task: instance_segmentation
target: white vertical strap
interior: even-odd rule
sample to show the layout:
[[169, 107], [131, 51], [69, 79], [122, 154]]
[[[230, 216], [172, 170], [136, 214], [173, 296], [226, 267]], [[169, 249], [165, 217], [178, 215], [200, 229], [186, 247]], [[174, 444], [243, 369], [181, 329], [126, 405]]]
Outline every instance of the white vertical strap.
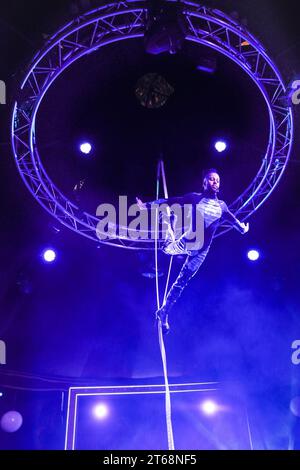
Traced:
[[[166, 354], [163, 337], [161, 321], [159, 319], [158, 323], [158, 327], [159, 343], [160, 348], [163, 367], [164, 378], [165, 388], [165, 398], [166, 420], [167, 429], [168, 445], [168, 450], [174, 450], [174, 443], [172, 423], [171, 410], [171, 403], [167, 369], [167, 363]], [[156, 283], [156, 287], [157, 309], [161, 308], [160, 307], [159, 291], [158, 272], [158, 209], [156, 209], [155, 226], [155, 265]], [[164, 187], [165, 195], [167, 194], [167, 190], [166, 186], [165, 175], [162, 160], [158, 164], [157, 176], [156, 191], [156, 200], [159, 196], [159, 184], [160, 172], [163, 172]], [[168, 278], [164, 296], [164, 300], [165, 300], [170, 272], [172, 261], [171, 257], [169, 268]]]

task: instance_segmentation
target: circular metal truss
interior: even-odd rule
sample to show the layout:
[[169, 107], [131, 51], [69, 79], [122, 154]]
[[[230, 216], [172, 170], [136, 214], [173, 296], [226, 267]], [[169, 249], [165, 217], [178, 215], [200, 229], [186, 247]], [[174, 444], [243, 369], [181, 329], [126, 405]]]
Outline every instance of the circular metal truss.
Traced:
[[[96, 216], [85, 212], [63, 195], [47, 175], [38, 152], [35, 133], [35, 124], [38, 108], [47, 91], [59, 75], [68, 67], [83, 56], [115, 42], [143, 37], [147, 18], [146, 1], [127, 1], [111, 2], [83, 15], [68, 24], [54, 35], [34, 58], [18, 93], [18, 98], [14, 105], [12, 125], [12, 142], [15, 159], [20, 173], [26, 185], [38, 202], [51, 214], [64, 225], [82, 235], [100, 243], [96, 231], [99, 220]], [[291, 107], [285, 104], [286, 88], [276, 66], [271, 60], [263, 46], [240, 24], [220, 11], [202, 6], [195, 2], [183, 0], [179, 2], [186, 25], [186, 40], [213, 48], [239, 65], [253, 80], [264, 97], [269, 113], [269, 138], [267, 148], [258, 172], [251, 184], [231, 205], [230, 209], [243, 221], [249, 218], [264, 202], [270, 195], [280, 180], [289, 159], [293, 137], [293, 116]], [[102, 241], [102, 243], [133, 249], [154, 249], [153, 232], [144, 233], [144, 239], [134, 240], [128, 235], [121, 235]], [[224, 224], [217, 233], [216, 237], [230, 229]], [[126, 233], [126, 227], [117, 232]], [[176, 0], [166, 0], [174, 5]]]

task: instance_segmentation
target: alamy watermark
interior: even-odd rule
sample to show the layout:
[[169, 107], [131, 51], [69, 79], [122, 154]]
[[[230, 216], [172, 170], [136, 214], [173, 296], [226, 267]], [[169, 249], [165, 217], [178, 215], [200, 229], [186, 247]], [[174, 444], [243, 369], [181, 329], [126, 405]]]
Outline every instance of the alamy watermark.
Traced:
[[2, 80], [0, 80], [0, 104], [5, 105], [6, 103], [6, 85], [4, 81]]
[[174, 240], [184, 239], [185, 248], [188, 250], [197, 250], [203, 247], [204, 239], [204, 217], [199, 209], [193, 215], [193, 208], [192, 204], [184, 204], [182, 207], [180, 204], [152, 203], [150, 211], [142, 209], [136, 203], [128, 206], [127, 200], [127, 196], [119, 196], [118, 208], [108, 203], [100, 204], [97, 208], [96, 214], [99, 219], [96, 230], [97, 236], [101, 241], [111, 238], [128, 238], [134, 241], [139, 240], [147, 240], [152, 239], [169, 240], [173, 237]]
[[6, 363], [6, 345], [4, 341], [2, 340], [0, 340], [0, 363], [1, 365], [5, 365]]
[[296, 90], [292, 92], [291, 99], [293, 104], [295, 105], [299, 105], [300, 103], [300, 80], [295, 80], [292, 84], [291, 86], [292, 90]]
[[294, 350], [291, 357], [291, 360], [294, 365], [299, 365], [300, 363], [300, 340], [296, 340], [292, 342], [291, 348]]

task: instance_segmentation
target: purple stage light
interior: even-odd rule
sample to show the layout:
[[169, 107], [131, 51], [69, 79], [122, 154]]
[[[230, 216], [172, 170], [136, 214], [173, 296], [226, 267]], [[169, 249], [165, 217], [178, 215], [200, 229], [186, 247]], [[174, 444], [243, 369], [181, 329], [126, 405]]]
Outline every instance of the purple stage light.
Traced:
[[0, 423], [1, 429], [6, 432], [11, 433], [16, 432], [21, 427], [23, 422], [23, 418], [21, 414], [17, 411], [7, 411], [2, 417]]
[[52, 249], [46, 249], [43, 253], [43, 258], [47, 263], [51, 263], [51, 262], [55, 261], [56, 258], [56, 254], [54, 250]]
[[253, 249], [248, 251], [247, 256], [250, 261], [257, 261], [259, 259], [260, 255], [260, 254], [257, 250]]
[[214, 401], [210, 400], [204, 400], [206, 401], [202, 402], [200, 407], [203, 413], [207, 415], [215, 415], [219, 408], [217, 404]]
[[91, 144], [87, 142], [85, 142], [80, 145], [80, 150], [83, 154], [87, 155], [91, 153], [92, 148]]
[[226, 142], [222, 141], [217, 141], [215, 144], [215, 149], [220, 153], [226, 150], [227, 146]]
[[109, 412], [109, 410], [106, 404], [102, 403], [98, 403], [93, 409], [93, 413], [95, 417], [96, 418], [101, 420], [106, 418], [108, 416]]

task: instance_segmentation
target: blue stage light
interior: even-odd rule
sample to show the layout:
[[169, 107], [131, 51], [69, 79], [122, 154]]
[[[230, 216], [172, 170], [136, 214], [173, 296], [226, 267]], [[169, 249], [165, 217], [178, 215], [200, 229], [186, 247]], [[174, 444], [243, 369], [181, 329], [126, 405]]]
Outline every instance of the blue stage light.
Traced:
[[45, 262], [50, 263], [55, 261], [56, 257], [56, 252], [52, 249], [45, 249], [43, 253], [43, 258]]
[[98, 403], [93, 409], [93, 413], [95, 417], [96, 418], [101, 420], [107, 418], [107, 417], [109, 414], [109, 410], [106, 404], [102, 403]]
[[220, 153], [226, 150], [227, 146], [226, 142], [222, 141], [217, 141], [215, 144], [215, 149]]
[[200, 407], [203, 413], [207, 415], [212, 415], [216, 414], [219, 409], [218, 405], [212, 400], [204, 400], [206, 401], [202, 402]]
[[87, 142], [85, 142], [80, 145], [80, 150], [83, 154], [87, 155], [91, 153], [92, 148], [91, 144]]
[[257, 250], [253, 249], [248, 251], [247, 256], [250, 261], [257, 261], [259, 259], [260, 255], [260, 254]]

